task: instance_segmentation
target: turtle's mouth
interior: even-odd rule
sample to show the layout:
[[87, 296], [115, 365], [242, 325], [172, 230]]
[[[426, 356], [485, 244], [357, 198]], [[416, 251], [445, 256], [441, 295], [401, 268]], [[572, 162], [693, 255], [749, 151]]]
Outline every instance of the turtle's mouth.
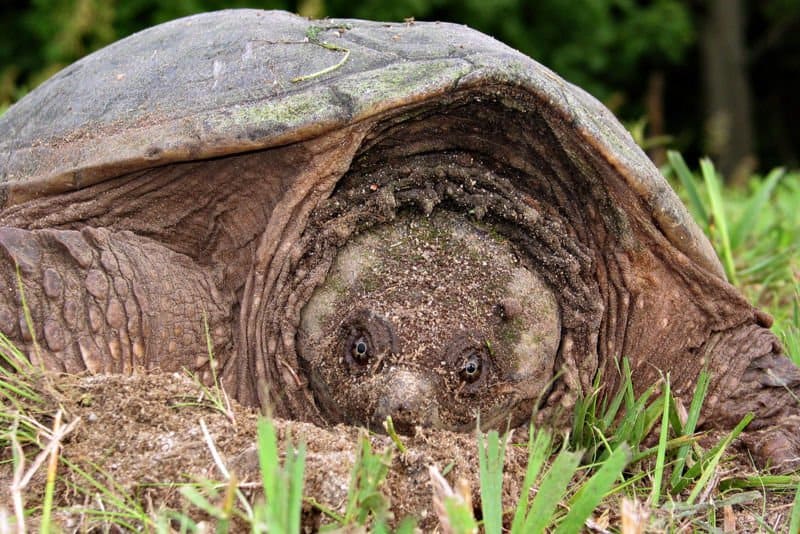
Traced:
[[432, 428], [442, 428], [438, 405], [439, 401], [437, 392], [441, 390], [441, 386], [436, 378], [427, 374], [404, 370], [397, 370], [383, 380], [383, 386], [380, 391], [374, 412], [370, 418], [370, 424], [371, 428], [382, 427], [387, 418], [391, 418], [392, 424], [397, 431], [403, 434], [411, 434], [417, 425]]

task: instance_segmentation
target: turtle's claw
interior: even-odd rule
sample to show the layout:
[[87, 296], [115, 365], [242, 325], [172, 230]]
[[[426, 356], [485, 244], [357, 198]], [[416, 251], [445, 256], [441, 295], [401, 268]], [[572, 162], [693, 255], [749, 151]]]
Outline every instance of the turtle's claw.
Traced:
[[784, 474], [800, 470], [800, 416], [793, 416], [778, 425], [763, 430], [746, 433], [742, 438], [755, 459], [758, 466], [779, 474]]
[[718, 405], [713, 416], [709, 420], [710, 425], [719, 428], [731, 428], [751, 412], [755, 417], [742, 435], [742, 440], [749, 450], [759, 467], [778, 473], [786, 473], [800, 469], [800, 370], [776, 346], [772, 352], [754, 359], [745, 371], [733, 394]]

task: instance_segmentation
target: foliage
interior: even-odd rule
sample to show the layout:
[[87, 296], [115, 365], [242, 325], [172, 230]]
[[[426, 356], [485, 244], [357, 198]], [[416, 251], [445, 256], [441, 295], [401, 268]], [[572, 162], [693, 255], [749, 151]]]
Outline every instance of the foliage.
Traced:
[[366, 526], [370, 518], [375, 521], [374, 530], [385, 530], [385, 523], [388, 517], [389, 502], [380, 489], [388, 473], [393, 453], [391, 448], [379, 453], [373, 452], [368, 436], [364, 433], [360, 437], [359, 449], [351, 475], [346, 508], [343, 516], [337, 516], [330, 511], [325, 511], [341, 526], [355, 525]]
[[[707, 449], [699, 447], [695, 430], [709, 381], [708, 373], [702, 372], [689, 411], [684, 421], [679, 415], [668, 377], [638, 397], [634, 397], [629, 365], [625, 362], [620, 394], [608, 402], [598, 403], [599, 390], [579, 402], [570, 438], [562, 442], [561, 450], [551, 459], [554, 440], [550, 431], [529, 426], [527, 470], [510, 524], [511, 533], [577, 532], [589, 521], [601, 501], [616, 493], [628, 492], [636, 503], [636, 493], [648, 488], [641, 482], [648, 476], [650, 481], [648, 504], [654, 512], [673, 512], [676, 508], [695, 514], [701, 509], [713, 517], [715, 506], [698, 505], [696, 501], [714, 489], [724, 453], [752, 419], [752, 414], [745, 417], [733, 430]], [[508, 438], [499, 436], [497, 431], [477, 435], [480, 470], [481, 507], [484, 531], [488, 534], [500, 533], [509, 520], [502, 507], [503, 467]], [[445, 502], [447, 531], [464, 534], [475, 532], [475, 523], [469, 520], [468, 504], [451, 490]], [[642, 442], [657, 429], [658, 446], [643, 449]], [[742, 503], [754, 499], [754, 493], [722, 500], [728, 503]], [[673, 524], [672, 519], [660, 520], [661, 526]], [[797, 484], [797, 478], [790, 478], [789, 484]], [[624, 405], [626, 409], [620, 414], [618, 410]], [[660, 420], [660, 429], [653, 428]], [[438, 484], [433, 472], [434, 487]], [[661, 483], [669, 478], [666, 487]], [[656, 395], [658, 385], [662, 393]]]
[[278, 442], [274, 426], [269, 420], [262, 418], [258, 424], [258, 453], [263, 487], [266, 499], [266, 506], [257, 507], [254, 514], [263, 531], [280, 532], [289, 534], [300, 531], [300, 523], [306, 450], [303, 443], [296, 447], [289, 444], [284, 462], [282, 466], [278, 454]]

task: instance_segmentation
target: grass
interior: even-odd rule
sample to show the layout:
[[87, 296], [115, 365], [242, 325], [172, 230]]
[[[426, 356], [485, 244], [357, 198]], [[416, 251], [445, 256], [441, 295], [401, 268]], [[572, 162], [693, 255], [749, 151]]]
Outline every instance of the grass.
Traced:
[[[751, 508], [755, 529], [773, 531], [764, 494], [784, 492], [793, 497], [782, 512], [789, 532], [800, 531], [800, 476], [731, 471], [730, 447], [749, 421], [747, 416], [728, 434], [711, 436], [697, 433], [699, 415], [708, 392], [709, 374], [701, 372], [690, 406], [684, 411], [673, 396], [669, 374], [640, 394], [634, 394], [629, 363], [623, 359], [619, 371], [624, 386], [611, 398], [603, 397], [599, 375], [592, 392], [576, 404], [569, 433], [560, 434], [530, 425], [525, 443], [512, 443], [510, 434], [476, 433], [475, 444], [479, 465], [479, 509], [472, 503], [473, 493], [464, 479], [451, 483], [435, 467], [430, 468], [434, 510], [445, 532], [576, 532], [588, 525], [598, 530], [635, 532], [639, 530], [716, 532], [730, 509]], [[212, 523], [216, 531], [299, 532], [304, 511], [317, 510], [332, 530], [386, 532], [413, 532], [413, 517], [396, 523], [384, 491], [391, 463], [414, 452], [396, 433], [390, 419], [385, 425], [393, 444], [376, 452], [366, 434], [360, 436], [343, 511], [336, 511], [304, 495], [307, 446], [288, 435], [281, 440], [272, 422], [264, 417], [257, 422], [256, 441], [260, 477], [255, 487], [239, 480], [229, 468], [202, 419], [203, 438], [216, 466], [216, 476], [176, 486], [181, 504], [177, 509], [145, 503], [120, 485], [103, 468], [60, 455], [60, 446], [76, 426], [75, 420], [64, 422], [62, 407], [46, 375], [0, 333], [0, 448], [3, 462], [13, 475], [10, 508], [0, 515], [0, 531], [17, 530], [28, 522], [44, 533], [56, 528], [55, 518], [64, 511], [83, 516], [86, 529], [162, 532], [202, 532]], [[677, 153], [669, 153], [669, 167], [664, 170], [717, 250], [729, 280], [737, 285], [751, 301], [770, 312], [788, 355], [800, 364], [800, 209], [800, 175], [779, 169], [753, 178], [745, 190], [728, 190], [709, 161], [703, 160], [695, 173]], [[198, 397], [183, 404], [223, 415], [234, 425], [230, 403], [218, 381], [210, 336], [205, 328], [213, 383], [210, 387], [197, 380]], [[509, 508], [504, 476], [509, 447], [525, 446], [527, 462], [519, 491]], [[64, 509], [56, 497], [58, 484], [84, 499], [82, 506]], [[29, 483], [40, 470], [44, 476], [42, 496], [30, 495]], [[26, 312], [29, 331], [34, 331]]]
[[160, 531], [168, 532], [169, 524], [179, 524], [183, 532], [205, 532], [204, 527], [194, 519], [200, 511], [202, 516], [212, 518], [216, 524], [216, 532], [221, 534], [236, 530], [246, 524], [251, 532], [266, 532], [285, 534], [300, 532], [300, 522], [303, 499], [302, 495], [305, 466], [306, 448], [304, 443], [293, 444], [289, 436], [285, 441], [286, 456], [281, 463], [279, 443], [275, 427], [271, 420], [261, 417], [257, 424], [257, 451], [263, 496], [257, 499], [252, 505], [240, 489], [238, 480], [229, 470], [216, 449], [210, 434], [201, 420], [207, 445], [222, 476], [225, 480], [221, 483], [213, 480], [199, 480], [194, 484], [185, 484], [180, 487], [180, 495], [197, 510], [180, 512], [173, 510], [162, 510], [156, 520]]
[[308, 74], [295, 77], [290, 80], [293, 84], [314, 79], [334, 71], [344, 65], [348, 60], [350, 53], [350, 49], [320, 40], [319, 36], [323, 31], [333, 29], [347, 29], [347, 26], [334, 26], [325, 28], [318, 26], [310, 26], [306, 33], [306, 42], [322, 47], [327, 50], [338, 52], [344, 52], [344, 54], [337, 63], [313, 73]]
[[256, 508], [254, 515], [260, 526], [278, 533], [292, 533], [300, 531], [300, 523], [306, 450], [302, 442], [295, 447], [290, 445], [283, 464], [279, 461], [278, 442], [273, 425], [269, 419], [261, 418], [258, 423], [258, 453], [259, 463], [265, 497], [264, 503]]

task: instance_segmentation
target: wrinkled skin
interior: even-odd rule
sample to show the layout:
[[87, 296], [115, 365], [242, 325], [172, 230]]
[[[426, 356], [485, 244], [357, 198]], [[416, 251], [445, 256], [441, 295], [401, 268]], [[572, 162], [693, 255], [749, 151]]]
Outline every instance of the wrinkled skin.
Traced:
[[[489, 427], [525, 421], [535, 409], [541, 421], [558, 421], [602, 374], [604, 394], [618, 389], [620, 359], [630, 359], [635, 389], [640, 392], [669, 372], [674, 394], [688, 404], [701, 368], [713, 375], [701, 424], [731, 429], [748, 412], [756, 413], [744, 440], [759, 460], [786, 471], [800, 465], [800, 373], [782, 353], [768, 316], [752, 307], [726, 280], [711, 247], [656, 169], [602, 104], [533, 61], [479, 33], [455, 25], [312, 22], [282, 12], [230, 11], [168, 23], [116, 44], [68, 68], [0, 116], [0, 329], [38, 364], [57, 371], [102, 373], [189, 369], [211, 381], [205, 322], [222, 382], [241, 402], [272, 406], [277, 415], [321, 423], [345, 421], [377, 427], [390, 414], [403, 432], [421, 425], [469, 430], [478, 416]], [[329, 71], [343, 55], [308, 40], [310, 33], [348, 48], [348, 61]], [[32, 333], [23, 312], [23, 299], [31, 314]]]

